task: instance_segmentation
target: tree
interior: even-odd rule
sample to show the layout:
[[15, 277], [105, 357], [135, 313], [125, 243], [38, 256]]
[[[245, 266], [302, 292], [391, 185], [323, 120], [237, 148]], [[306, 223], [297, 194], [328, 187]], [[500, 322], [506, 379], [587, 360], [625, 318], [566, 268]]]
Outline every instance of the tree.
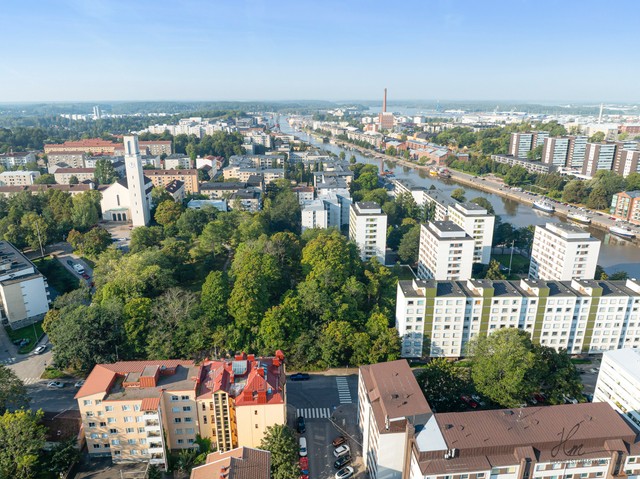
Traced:
[[16, 409], [28, 407], [30, 400], [24, 384], [15, 374], [12, 370], [3, 365], [0, 365], [0, 414], [2, 414], [8, 409]]
[[501, 264], [493, 258], [490, 262], [489, 267], [486, 274], [486, 279], [497, 280], [505, 280], [506, 276], [501, 272]]
[[543, 149], [543, 145], [538, 145], [527, 153], [527, 158], [532, 161], [540, 161], [542, 157]]
[[473, 358], [471, 369], [471, 375], [477, 391], [502, 407], [512, 408], [524, 403], [540, 386], [540, 362], [535, 354], [529, 333], [515, 328], [504, 328], [485, 336], [477, 336], [468, 343], [468, 352]]
[[471, 388], [470, 381], [462, 378], [461, 371], [464, 368], [457, 368], [450, 362], [443, 358], [434, 358], [417, 374], [417, 380], [426, 398], [433, 410], [440, 413], [444, 412], [461, 411], [464, 407], [460, 399], [461, 395], [469, 393]]
[[22, 218], [20, 225], [24, 235], [24, 239], [33, 250], [40, 251], [40, 246], [44, 247], [48, 241], [48, 226], [45, 219], [40, 215], [34, 212], [30, 212], [25, 214]]
[[147, 344], [147, 338], [151, 320], [152, 306], [152, 301], [148, 298], [133, 298], [124, 305], [124, 330], [127, 344], [130, 355], [135, 358], [144, 358]]
[[41, 175], [34, 180], [34, 184], [54, 184], [56, 183], [55, 178], [53, 174], [46, 173]]
[[176, 202], [172, 199], [170, 200], [165, 200], [158, 205], [155, 211], [154, 218], [158, 224], [162, 225], [165, 229], [173, 227], [178, 220], [184, 209], [182, 205]]
[[352, 325], [346, 321], [331, 321], [324, 328], [321, 340], [322, 358], [327, 367], [335, 367], [348, 365], [353, 352], [352, 342], [355, 331]]
[[72, 438], [56, 444], [51, 451], [48, 463], [48, 469], [55, 474], [60, 475], [67, 472], [72, 465], [79, 461], [81, 457], [81, 453], [77, 447], [76, 438]]
[[99, 220], [100, 204], [101, 194], [97, 191], [89, 191], [72, 197], [73, 206], [72, 211], [72, 223], [74, 228], [80, 231], [85, 231], [97, 224]]
[[451, 197], [456, 200], [460, 202], [464, 202], [465, 200], [465, 190], [462, 188], [457, 188], [451, 193]]
[[510, 186], [517, 186], [525, 184], [529, 181], [529, 175], [526, 169], [518, 165], [517, 165], [510, 168], [504, 178], [505, 183]]
[[474, 203], [486, 209], [489, 214], [494, 215], [495, 215], [495, 211], [492, 205], [487, 198], [481, 197], [477, 197], [470, 200], [470, 203]]
[[421, 227], [418, 223], [409, 230], [409, 231], [405, 233], [400, 242], [398, 249], [398, 257], [405, 263], [410, 264], [415, 264], [418, 260]]
[[298, 444], [293, 432], [288, 426], [277, 424], [266, 428], [265, 433], [260, 445], [260, 449], [266, 450], [271, 452], [271, 477], [274, 479], [297, 479], [301, 473], [298, 464]]
[[201, 293], [200, 302], [202, 310], [212, 325], [223, 325], [227, 324], [229, 319], [227, 307], [227, 303], [229, 299], [230, 289], [228, 278], [225, 272], [221, 271], [212, 271], [207, 276], [202, 286]]
[[105, 229], [100, 227], [96, 227], [83, 234], [73, 228], [67, 236], [67, 240], [75, 251], [82, 255], [86, 255], [96, 257], [101, 253], [107, 249], [112, 242], [110, 233]]
[[598, 131], [593, 134], [593, 135], [589, 137], [589, 142], [592, 143], [599, 143], [605, 140], [605, 133], [600, 131]]
[[610, 197], [605, 187], [601, 185], [599, 185], [592, 189], [588, 197], [586, 204], [587, 207], [592, 209], [603, 210], [609, 207], [610, 201]]
[[71, 185], [75, 185], [79, 184], [79, 180], [77, 176], [73, 175], [69, 178], [69, 184]]
[[636, 172], [632, 172], [626, 177], [625, 182], [625, 190], [627, 191], [631, 191], [640, 190], [640, 173]]
[[589, 193], [589, 191], [585, 183], [585, 181], [576, 179], [568, 182], [565, 186], [562, 193], [562, 197], [563, 201], [570, 203], [577, 204], [581, 204], [585, 203]]
[[46, 436], [46, 431], [44, 427], [38, 424], [44, 415], [40, 410], [36, 413], [26, 410], [19, 410], [12, 413], [6, 410], [0, 418], [0, 478], [27, 479], [33, 478], [40, 469], [38, 462], [40, 450], [44, 447]]
[[101, 185], [106, 185], [115, 182], [118, 177], [112, 162], [107, 159], [98, 159], [96, 162], [94, 176], [97, 182]]
[[611, 280], [625, 280], [629, 278], [629, 274], [625, 271], [618, 271], [616, 272], [611, 274], [608, 279]]
[[536, 345], [534, 350], [541, 364], [539, 374], [542, 380], [540, 388], [545, 394], [548, 401], [552, 404], [563, 404], [565, 396], [572, 397], [581, 397], [583, 386], [578, 372], [566, 350], [562, 349], [557, 351], [551, 347]]

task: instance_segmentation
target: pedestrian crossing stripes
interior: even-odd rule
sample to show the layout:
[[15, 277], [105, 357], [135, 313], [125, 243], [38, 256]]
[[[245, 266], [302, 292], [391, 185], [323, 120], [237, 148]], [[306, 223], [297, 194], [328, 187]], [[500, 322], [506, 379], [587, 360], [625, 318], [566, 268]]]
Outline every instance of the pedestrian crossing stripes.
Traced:
[[11, 357], [6, 359], [0, 360], [0, 364], [4, 364], [4, 365], [8, 364], [12, 364], [14, 363], [16, 359], [15, 357]]
[[34, 384], [40, 381], [40, 378], [26, 378], [22, 380], [25, 385], [29, 385]]
[[338, 391], [339, 399], [340, 404], [351, 404], [352, 402], [351, 394], [349, 388], [348, 382], [346, 377], [336, 377], [336, 382]]
[[327, 419], [331, 417], [331, 412], [330, 408], [305, 408], [301, 409], [297, 409], [296, 413], [299, 418], [301, 416], [307, 419]]

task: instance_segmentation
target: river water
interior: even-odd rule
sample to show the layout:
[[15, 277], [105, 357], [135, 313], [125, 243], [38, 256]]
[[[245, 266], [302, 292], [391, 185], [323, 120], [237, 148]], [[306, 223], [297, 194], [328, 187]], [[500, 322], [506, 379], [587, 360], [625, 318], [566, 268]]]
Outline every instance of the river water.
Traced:
[[[396, 178], [409, 180], [416, 185], [428, 188], [432, 185], [441, 190], [450, 193], [457, 188], [465, 188], [467, 200], [477, 197], [485, 197], [492, 205], [497, 215], [501, 215], [502, 221], [511, 223], [517, 227], [549, 223], [566, 222], [567, 220], [532, 209], [530, 206], [464, 185], [460, 185], [449, 180], [431, 177], [427, 171], [415, 169], [385, 161], [384, 169], [393, 172]], [[632, 277], [640, 277], [640, 249], [630, 242], [597, 228], [587, 227], [588, 231], [602, 242], [598, 263], [609, 273], [620, 271], [626, 271]], [[307, 133], [295, 131], [291, 128], [285, 118], [281, 118], [280, 126], [283, 133], [294, 134], [304, 141], [337, 155], [341, 152], [345, 152], [347, 159], [353, 154], [358, 162], [377, 165], [380, 169], [380, 160], [363, 156], [356, 151], [346, 150], [336, 145], [323, 143]]]

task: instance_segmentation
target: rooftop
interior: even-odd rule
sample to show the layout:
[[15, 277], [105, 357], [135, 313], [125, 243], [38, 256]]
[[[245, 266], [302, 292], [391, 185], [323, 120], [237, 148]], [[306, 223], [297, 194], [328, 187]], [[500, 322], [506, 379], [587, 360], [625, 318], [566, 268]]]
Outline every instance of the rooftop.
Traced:
[[564, 223], [546, 223], [548, 224], [538, 227], [544, 229], [568, 241], [592, 241], [599, 242], [599, 240], [591, 236], [589, 232], [578, 226]]
[[615, 363], [615, 367], [616, 369], [620, 368], [631, 377], [637, 380], [640, 380], [640, 349], [632, 348], [624, 348], [605, 352], [603, 358]]
[[207, 455], [206, 464], [192, 469], [190, 479], [218, 479], [222, 477], [226, 479], [269, 479], [271, 476], [271, 453], [267, 451], [245, 447], [241, 447], [225, 452], [218, 451]]
[[357, 216], [375, 215], [379, 215], [384, 214], [379, 204], [375, 202], [356, 202], [353, 206], [355, 212]]
[[29, 268], [33, 268], [37, 272], [32, 262], [10, 243], [6, 241], [0, 241], [0, 275], [16, 273], [18, 271]]

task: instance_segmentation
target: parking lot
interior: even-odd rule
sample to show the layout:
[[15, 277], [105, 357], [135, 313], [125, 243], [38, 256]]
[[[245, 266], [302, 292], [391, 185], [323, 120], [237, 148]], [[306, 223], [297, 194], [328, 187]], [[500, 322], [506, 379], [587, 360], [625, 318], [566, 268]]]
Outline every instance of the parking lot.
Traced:
[[337, 471], [333, 465], [336, 459], [331, 441], [341, 434], [348, 438], [347, 443], [351, 451], [352, 462], [348, 464], [354, 468], [356, 473], [353, 477], [364, 477], [364, 470], [361, 457], [361, 440], [357, 427], [357, 374], [334, 375], [311, 374], [308, 381], [288, 381], [287, 386], [288, 402], [289, 406], [288, 415], [289, 424], [296, 430], [296, 419], [300, 416], [305, 418], [306, 431], [303, 435], [307, 441], [309, 464], [309, 478], [314, 479], [332, 479]]
[[576, 365], [576, 367], [580, 373], [581, 380], [583, 384], [583, 393], [593, 395], [595, 389], [595, 385], [597, 381], [598, 374], [601, 360], [598, 358], [591, 358], [591, 364], [580, 364]]

